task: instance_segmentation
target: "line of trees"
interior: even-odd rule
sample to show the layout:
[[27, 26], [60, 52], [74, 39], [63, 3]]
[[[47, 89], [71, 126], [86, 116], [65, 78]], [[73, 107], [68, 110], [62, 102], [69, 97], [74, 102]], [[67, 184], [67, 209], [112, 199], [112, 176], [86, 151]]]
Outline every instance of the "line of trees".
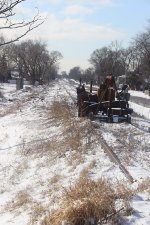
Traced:
[[75, 67], [71, 69], [69, 73], [69, 77], [78, 80], [81, 76], [84, 81], [88, 82], [92, 79], [99, 84], [103, 81], [106, 74], [111, 73], [116, 77], [123, 75], [127, 75], [127, 80], [130, 86], [134, 88], [135, 83], [141, 80], [145, 80], [145, 81], [149, 86], [150, 80], [150, 26], [145, 31], [139, 34], [134, 38], [133, 38], [131, 43], [129, 47], [125, 48], [122, 47], [121, 43], [116, 41], [107, 46], [94, 50], [90, 57], [89, 62], [93, 65], [89, 69], [83, 70], [79, 67]]
[[20, 42], [16, 42], [26, 35], [34, 29], [40, 26], [45, 20], [41, 17], [38, 11], [30, 20], [26, 21], [23, 19], [15, 20], [16, 16], [16, 7], [22, 3], [27, 0], [2, 0], [0, 3], [0, 29], [3, 33], [3, 31], [13, 31], [15, 34], [14, 38], [6, 39], [1, 33], [0, 40], [0, 81], [5, 82], [9, 79], [11, 79], [11, 72], [16, 71], [20, 78], [25, 78], [31, 82], [32, 85], [36, 81], [48, 83], [50, 80], [55, 78], [58, 72], [59, 65], [58, 62], [62, 57], [61, 53], [57, 51], [53, 51], [49, 52], [46, 44], [41, 41], [37, 41], [29, 40]]
[[46, 44], [39, 41], [28, 40], [19, 44], [14, 44], [10, 45], [7, 49], [8, 53], [9, 61], [13, 63], [11, 64], [16, 66], [19, 72], [20, 77], [23, 77], [31, 81], [31, 84], [34, 84], [35, 81], [39, 81], [48, 82], [49, 80], [54, 78], [58, 68], [57, 64], [56, 64], [62, 57], [61, 53], [57, 52], [58, 51], [48, 52]]
[[26, 78], [26, 80], [30, 81], [31, 84], [34, 84], [36, 80], [40, 83], [48, 83], [50, 80], [55, 79], [56, 76], [59, 68], [58, 63], [62, 56], [60, 52], [56, 51], [49, 52], [46, 44], [41, 41], [38, 41], [29, 40], [21, 42], [19, 44], [13, 43], [7, 46], [3, 47], [3, 49], [1, 49], [0, 56], [0, 68], [2, 68], [0, 73], [0, 77], [1, 81], [7, 81], [10, 76], [10, 72], [13, 71], [17, 71], [20, 78]]

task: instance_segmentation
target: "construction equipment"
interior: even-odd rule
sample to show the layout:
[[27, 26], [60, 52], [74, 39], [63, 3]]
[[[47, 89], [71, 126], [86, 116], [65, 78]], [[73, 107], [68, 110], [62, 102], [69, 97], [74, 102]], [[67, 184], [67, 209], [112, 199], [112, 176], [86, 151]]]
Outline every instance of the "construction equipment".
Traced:
[[92, 90], [92, 81], [90, 87], [90, 92], [86, 91], [85, 87], [86, 86], [81, 84], [81, 78], [80, 80], [80, 84], [77, 88], [77, 95], [78, 115], [79, 117], [83, 117], [87, 116], [92, 119], [95, 116], [99, 117], [102, 120], [109, 122], [120, 122], [124, 120], [130, 122], [131, 122], [131, 114], [133, 113], [133, 109], [129, 108], [129, 104], [128, 103], [130, 96], [130, 95], [127, 91], [128, 85], [123, 86], [121, 91], [117, 91], [115, 80], [112, 74], [110, 74], [106, 76], [104, 83], [99, 86], [101, 87], [97, 89], [97, 93], [93, 93]]

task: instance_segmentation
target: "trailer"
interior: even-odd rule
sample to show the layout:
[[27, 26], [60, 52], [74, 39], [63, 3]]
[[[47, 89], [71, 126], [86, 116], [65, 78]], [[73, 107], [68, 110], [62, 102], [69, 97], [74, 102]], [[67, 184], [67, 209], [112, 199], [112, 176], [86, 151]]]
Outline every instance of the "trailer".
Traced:
[[81, 117], [89, 117], [91, 120], [95, 117], [99, 117], [100, 120], [103, 120], [109, 122], [119, 122], [124, 121], [131, 122], [131, 114], [133, 113], [133, 109], [128, 107], [129, 106], [128, 102], [130, 98], [130, 94], [127, 92], [128, 86], [127, 84], [123, 85], [122, 90], [117, 90], [115, 80], [112, 74], [110, 74], [106, 76], [104, 83], [100, 85], [101, 86], [97, 89], [96, 93], [93, 93], [92, 88], [92, 83], [91, 81], [90, 87], [90, 91], [87, 91], [84, 84], [81, 83], [81, 79], [79, 85], [77, 88], [77, 94], [78, 116]]

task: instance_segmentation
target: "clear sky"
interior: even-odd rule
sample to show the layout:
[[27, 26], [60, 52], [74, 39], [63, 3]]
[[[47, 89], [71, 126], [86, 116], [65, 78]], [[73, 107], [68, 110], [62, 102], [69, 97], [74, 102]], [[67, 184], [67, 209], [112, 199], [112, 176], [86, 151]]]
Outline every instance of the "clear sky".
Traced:
[[123, 46], [127, 46], [135, 35], [143, 31], [148, 25], [147, 19], [150, 19], [150, 0], [28, 0], [17, 10], [28, 15], [34, 15], [34, 11], [36, 6], [40, 9], [39, 10], [46, 19], [44, 24], [29, 34], [26, 38], [40, 39], [46, 41], [50, 50], [57, 50], [61, 52], [64, 57], [60, 64], [61, 70], [68, 70], [74, 66], [81, 66], [83, 69], [89, 66], [88, 60], [92, 52], [96, 49], [108, 45], [114, 40], [122, 41]]

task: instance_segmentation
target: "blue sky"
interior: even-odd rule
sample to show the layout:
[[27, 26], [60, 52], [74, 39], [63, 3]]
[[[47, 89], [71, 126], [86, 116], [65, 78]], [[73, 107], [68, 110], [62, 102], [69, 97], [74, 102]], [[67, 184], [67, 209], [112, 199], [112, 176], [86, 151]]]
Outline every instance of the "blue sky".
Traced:
[[61, 52], [64, 57], [60, 64], [61, 70], [68, 70], [74, 66], [81, 66], [83, 69], [89, 66], [88, 60], [92, 52], [96, 49], [108, 45], [114, 40], [122, 41], [123, 46], [127, 46], [134, 36], [145, 29], [148, 25], [147, 21], [150, 17], [150, 0], [33, 0], [27, 0], [20, 10], [27, 15], [32, 16], [34, 11], [34, 7], [37, 6], [43, 17], [47, 17], [45, 23], [40, 27], [29, 34], [26, 38], [40, 39], [46, 41], [50, 50], [57, 50]]

